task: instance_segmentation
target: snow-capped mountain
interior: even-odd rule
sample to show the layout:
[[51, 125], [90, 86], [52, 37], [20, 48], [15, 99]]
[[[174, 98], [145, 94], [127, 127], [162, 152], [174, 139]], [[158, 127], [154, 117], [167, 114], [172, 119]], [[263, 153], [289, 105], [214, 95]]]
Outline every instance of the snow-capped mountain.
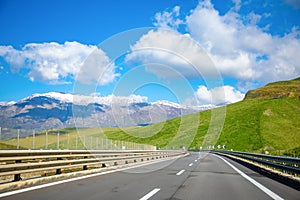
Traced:
[[58, 128], [74, 126], [81, 127], [107, 127], [126, 126], [147, 125], [163, 121], [183, 115], [189, 114], [201, 111], [213, 107], [197, 107], [185, 106], [175, 103], [162, 100], [156, 102], [148, 103], [146, 97], [135, 95], [131, 95], [126, 97], [110, 95], [105, 97], [93, 96], [87, 96], [76, 94], [51, 92], [42, 94], [34, 94], [18, 102], [0, 103], [0, 127], [19, 129], [31, 129], [40, 130], [52, 128]]

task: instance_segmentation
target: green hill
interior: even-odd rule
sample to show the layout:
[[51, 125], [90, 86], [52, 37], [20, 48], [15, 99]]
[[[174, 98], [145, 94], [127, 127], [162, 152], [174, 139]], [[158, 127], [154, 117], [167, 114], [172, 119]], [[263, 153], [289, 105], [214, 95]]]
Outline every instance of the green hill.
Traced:
[[[147, 127], [136, 127], [109, 131], [105, 133], [109, 138], [151, 144], [160, 147], [168, 146], [169, 147], [177, 147], [189, 143], [184, 140], [189, 138], [192, 142], [189, 145], [189, 149], [197, 149], [201, 146], [214, 145], [221, 145], [225, 144], [227, 149], [231, 149], [241, 151], [247, 151], [263, 153], [267, 152], [280, 155], [284, 154], [299, 155], [300, 143], [300, 100], [299, 96], [300, 82], [300, 78], [294, 80], [272, 83], [256, 90], [249, 91], [243, 101], [223, 107], [171, 120], [158, 124]], [[222, 117], [218, 118], [218, 112], [223, 114], [226, 108], [226, 115], [224, 125]], [[211, 140], [206, 139], [215, 134]]]
[[270, 83], [265, 86], [264, 87], [253, 90], [248, 91], [245, 97], [245, 99], [267, 99], [276, 98], [289, 97], [293, 97], [300, 98], [300, 77], [296, 79], [287, 81], [282, 81], [278, 82]]
[[[255, 90], [249, 91], [243, 101], [214, 109], [198, 113], [177, 118], [149, 126], [141, 127], [109, 128], [99, 129], [95, 128], [79, 129], [81, 140], [77, 142], [78, 132], [74, 129], [55, 130], [54, 132], [61, 132], [59, 148], [75, 148], [75, 143], [77, 148], [84, 148], [83, 136], [86, 136], [86, 143], [91, 143], [90, 138], [98, 138], [99, 142], [108, 139], [115, 140], [112, 144], [117, 145], [119, 141], [124, 141], [137, 143], [154, 145], [160, 148], [179, 148], [183, 146], [192, 150], [198, 150], [201, 146], [205, 148], [208, 146], [226, 145], [226, 149], [232, 149], [238, 151], [245, 151], [261, 153], [269, 152], [270, 154], [300, 156], [300, 78], [294, 80], [271, 83], [261, 88]], [[45, 132], [36, 136], [36, 148], [45, 148]], [[11, 140], [1, 141], [0, 148], [7, 149], [15, 148], [16, 138]], [[28, 137], [20, 139], [20, 148], [32, 148], [32, 138]], [[49, 144], [48, 148], [56, 148], [57, 144], [57, 136], [48, 131], [49, 135], [48, 140]], [[108, 141], [103, 145], [108, 149], [112, 142]]]

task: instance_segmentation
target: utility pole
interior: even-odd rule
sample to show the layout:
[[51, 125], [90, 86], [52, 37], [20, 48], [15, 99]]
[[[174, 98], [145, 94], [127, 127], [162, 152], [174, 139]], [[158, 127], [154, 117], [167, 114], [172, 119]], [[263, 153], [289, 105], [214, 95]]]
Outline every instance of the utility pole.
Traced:
[[86, 136], [84, 134], [84, 144], [83, 144], [85, 148], [86, 146]]
[[59, 141], [60, 143], [59, 138], [59, 131], [57, 134], [57, 149], [59, 149], [59, 144], [60, 146]]
[[76, 151], [78, 147], [78, 137], [76, 133], [76, 142], [75, 147], [76, 145]]
[[84, 114], [82, 114], [82, 126], [84, 129]]
[[93, 147], [93, 138], [94, 137], [90, 136], [90, 148], [92, 151]]
[[17, 132], [17, 149], [19, 149], [19, 141], [20, 133], [20, 129], [18, 129]]
[[48, 132], [46, 130], [46, 140], [45, 149], [48, 149]]
[[70, 142], [70, 134], [68, 133], [67, 137], [68, 135], [68, 142], [67, 140], [68, 145], [67, 143], [67, 147], [69, 150]]
[[33, 134], [32, 143], [32, 149], [35, 149], [35, 130], [33, 130]]

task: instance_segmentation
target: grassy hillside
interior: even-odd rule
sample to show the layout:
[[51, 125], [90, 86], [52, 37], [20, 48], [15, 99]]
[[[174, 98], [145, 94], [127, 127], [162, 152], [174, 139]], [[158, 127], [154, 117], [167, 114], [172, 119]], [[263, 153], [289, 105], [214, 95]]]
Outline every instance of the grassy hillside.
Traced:
[[287, 81], [282, 81], [278, 82], [270, 83], [265, 86], [264, 87], [253, 90], [248, 91], [246, 95], [245, 99], [270, 99], [275, 98], [290, 97], [294, 98], [292, 97], [300, 98], [300, 76], [299, 78]]
[[[198, 149], [201, 145], [204, 148], [208, 145], [226, 144], [227, 149], [232, 149], [240, 151], [249, 151], [261, 153], [268, 153], [280, 155], [284, 154], [300, 156], [300, 96], [300, 78], [294, 80], [278, 82], [269, 84], [264, 87], [249, 92], [243, 101], [220, 108], [178, 118], [148, 127], [112, 130], [105, 133], [109, 138], [151, 144], [160, 147], [168, 146], [169, 147], [177, 147], [189, 143], [183, 140], [184, 136], [193, 142], [187, 146], [191, 149]], [[226, 116], [224, 124], [222, 117], [218, 118], [218, 112], [222, 114], [226, 108]], [[151, 136], [141, 138], [142, 134]], [[157, 132], [157, 126], [163, 128]], [[206, 139], [214, 134], [213, 139]], [[221, 132], [218, 131], [222, 128]], [[158, 134], [150, 135], [156, 133]]]
[[[95, 139], [103, 141], [107, 138], [116, 141], [124, 141], [157, 146], [159, 148], [178, 148], [182, 146], [191, 149], [199, 149], [200, 145], [204, 148], [209, 145], [221, 145], [225, 144], [227, 149], [264, 153], [269, 152], [270, 154], [300, 156], [300, 95], [299, 91], [300, 87], [300, 78], [294, 80], [282, 82], [272, 83], [253, 91], [249, 91], [243, 101], [223, 107], [177, 118], [149, 126], [141, 127], [111, 128], [99, 129], [95, 128], [89, 129], [80, 129], [80, 139], [77, 143], [78, 148], [84, 148], [92, 137], [91, 146], [95, 145]], [[78, 135], [76, 129], [64, 129], [60, 130], [61, 136], [60, 148], [75, 148], [75, 142]], [[49, 134], [48, 139], [49, 143], [48, 148], [53, 148], [57, 147], [57, 129], [53, 134]], [[35, 148], [45, 148], [45, 133], [43, 133], [36, 137], [36, 144]], [[21, 138], [20, 144], [21, 148], [31, 148], [32, 144], [32, 138]], [[0, 148], [12, 148], [16, 143], [16, 139], [6, 141], [2, 141]], [[108, 148], [108, 144], [102, 144], [102, 148]], [[86, 136], [86, 144], [84, 145], [83, 136]]]
[[[16, 149], [16, 146], [14, 145], [7, 144], [4, 140], [3, 144], [1, 141], [0, 145], [0, 149], [3, 150], [9, 150]], [[18, 149], [24, 149], [22, 147]]]
[[[109, 149], [113, 150], [118, 149], [125, 145], [127, 149], [153, 149], [153, 147], [148, 145], [135, 144], [131, 142], [126, 142], [118, 140], [111, 140], [107, 138], [103, 131], [108, 132], [112, 130], [117, 131], [117, 129], [111, 128], [106, 128], [102, 129], [98, 128], [81, 128], [77, 129], [73, 127], [74, 128], [68, 128], [56, 130], [49, 130], [38, 133], [33, 137], [31, 134], [31, 136], [23, 137], [19, 139], [19, 149]], [[0, 143], [0, 149], [2, 150], [17, 149], [17, 138], [6, 140], [2, 140]]]
[[[226, 144], [227, 148], [236, 150], [245, 151], [263, 152], [268, 151], [273, 154], [277, 154], [292, 150], [293, 149], [300, 146], [300, 126], [299, 122], [300, 116], [300, 99], [284, 98], [279, 99], [263, 100], [247, 100], [231, 105], [227, 106], [227, 113], [225, 123], [223, 129], [217, 142], [219, 144]], [[201, 139], [200, 141], [196, 135], [193, 145], [197, 145], [201, 144]]]
[[[108, 138], [151, 144], [159, 147], [163, 147], [167, 145], [177, 147], [181, 144], [187, 144], [180, 138], [171, 144], [168, 144], [174, 136], [181, 135], [182, 130], [178, 130], [181, 121], [185, 121], [181, 123], [189, 123], [180, 126], [190, 127], [190, 131], [197, 127], [196, 133], [189, 147], [191, 149], [197, 149], [201, 146], [209, 145], [226, 144], [226, 148], [241, 151], [250, 151], [262, 153], [268, 152], [274, 154], [281, 154], [289, 152], [295, 149], [299, 155], [300, 141], [300, 100], [295, 98], [279, 98], [277, 99], [266, 99], [246, 100], [233, 104], [227, 106], [226, 116], [224, 125], [219, 137], [214, 141], [210, 141], [204, 144], [204, 141], [210, 126], [210, 122], [212, 115], [212, 111], [207, 111], [183, 117], [182, 120], [178, 118], [168, 121], [163, 124], [157, 124], [153, 126], [137, 128], [128, 128], [123, 130], [115, 129], [105, 132]], [[140, 134], [144, 134], [151, 133], [158, 125], [163, 126], [162, 130], [153, 136], [143, 138], [139, 136], [135, 137], [131, 129]], [[200, 121], [194, 119], [200, 117]]]
[[[35, 135], [34, 139], [34, 143], [33, 141], [33, 137], [31, 136], [20, 138], [19, 144], [19, 148], [22, 149], [44, 149], [46, 148], [51, 149], [55, 149], [58, 147], [62, 149], [71, 148], [76, 146], [76, 136], [77, 138], [77, 145], [78, 149], [83, 149], [84, 147], [83, 142], [78, 134], [76, 128], [65, 128], [67, 129], [53, 130], [48, 130], [41, 133]], [[1, 149], [16, 149], [17, 142], [17, 138], [12, 138], [14, 139], [7, 140], [3, 140], [2, 142], [2, 146], [0, 146]], [[87, 137], [91, 136], [104, 137], [103, 134], [98, 134], [99, 130], [95, 128], [90, 128], [92, 129], [85, 129]], [[46, 138], [46, 131], [48, 134], [47, 139]], [[59, 137], [57, 136], [58, 134], [59, 132]], [[59, 138], [59, 143], [57, 142], [58, 140]], [[47, 140], [47, 146], [46, 144], [46, 140]]]

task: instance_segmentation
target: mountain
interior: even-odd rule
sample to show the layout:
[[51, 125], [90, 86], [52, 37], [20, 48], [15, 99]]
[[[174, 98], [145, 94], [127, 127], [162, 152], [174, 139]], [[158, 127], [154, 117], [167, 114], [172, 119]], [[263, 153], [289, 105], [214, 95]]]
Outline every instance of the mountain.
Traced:
[[[294, 80], [272, 83], [256, 90], [249, 91], [244, 100], [233, 104], [175, 118], [153, 124], [141, 122], [140, 126], [99, 129], [95, 128], [88, 128], [80, 129], [80, 135], [86, 135], [98, 137], [100, 132], [104, 131], [104, 133], [109, 139], [133, 142], [154, 145], [160, 148], [178, 148], [182, 146], [193, 150], [198, 149], [201, 145], [204, 149], [208, 146], [225, 144], [227, 149], [260, 153], [267, 153], [278, 155], [300, 156], [300, 99], [298, 93], [293, 89], [293, 94], [291, 94], [291, 84], [293, 88], [300, 88], [299, 78]], [[125, 113], [136, 111], [143, 113], [147, 108], [168, 107], [163, 113], [167, 114], [172, 107], [175, 110], [182, 106], [168, 102], [160, 101], [152, 103], [147, 103], [141, 99], [132, 97], [128, 104], [128, 99], [107, 97], [104, 100], [98, 97], [94, 104], [97, 102], [98, 112], [103, 113], [102, 111], [110, 113], [109, 109], [120, 111], [120, 117], [125, 108]], [[53, 132], [68, 133], [74, 136], [70, 138], [71, 142], [67, 142], [67, 137], [64, 137], [65, 141], [61, 141], [62, 144], [76, 144], [77, 129], [65, 128], [62, 130], [56, 130]], [[91, 101], [83, 101], [84, 97], [76, 96], [78, 108], [89, 110], [89, 105]], [[16, 140], [13, 139], [4, 141], [5, 148], [15, 148]], [[74, 100], [58, 100], [56, 96], [57, 103], [65, 104], [66, 109], [70, 103], [74, 105]], [[27, 144], [27, 148], [31, 146], [31, 138], [24, 138], [23, 144]], [[45, 134], [39, 134], [39, 141], [45, 141]], [[55, 148], [56, 144], [56, 137], [49, 144]], [[14, 106], [24, 103], [23, 101], [16, 103], [11, 103], [8, 107]], [[285, 95], [274, 96], [275, 92]], [[147, 117], [152, 116], [154, 118], [153, 114], [148, 112]], [[114, 102], [114, 104], [108, 104], [104, 102]], [[254, 93], [262, 95], [251, 96]], [[37, 95], [40, 97], [52, 95]], [[34, 97], [30, 97], [25, 102], [30, 100]], [[44, 143], [41, 142], [41, 149]], [[82, 114], [86, 114], [83, 109]], [[60, 96], [64, 94], [55, 94]], [[115, 108], [121, 107], [119, 110]]]
[[[224, 107], [220, 107], [198, 113], [185, 116], [181, 118], [176, 118], [160, 123], [145, 127], [133, 128], [124, 130], [118, 129], [106, 132], [108, 138], [149, 144], [161, 147], [169, 146], [170, 147], [177, 147], [185, 145], [191, 149], [198, 149], [202, 145], [204, 149], [208, 146], [225, 144], [227, 149], [231, 149], [239, 151], [247, 151], [261, 153], [268, 153], [279, 155], [292, 155], [300, 156], [300, 99], [299, 95], [300, 83], [300, 78], [288, 81], [283, 81], [269, 84], [256, 90], [249, 91], [244, 100]], [[224, 123], [221, 114], [226, 111], [226, 115]]]
[[16, 129], [41, 130], [53, 128], [59, 128], [75, 126], [80, 127], [106, 127], [147, 125], [156, 123], [184, 115], [197, 112], [211, 108], [211, 106], [197, 107], [185, 106], [166, 101], [159, 101], [151, 103], [146, 102], [144, 98], [137, 95], [132, 95], [128, 97], [120, 97], [111, 95], [106, 97], [88, 96], [65, 93], [52, 92], [43, 94], [34, 94], [18, 102], [0, 103], [0, 127], [5, 128]]

